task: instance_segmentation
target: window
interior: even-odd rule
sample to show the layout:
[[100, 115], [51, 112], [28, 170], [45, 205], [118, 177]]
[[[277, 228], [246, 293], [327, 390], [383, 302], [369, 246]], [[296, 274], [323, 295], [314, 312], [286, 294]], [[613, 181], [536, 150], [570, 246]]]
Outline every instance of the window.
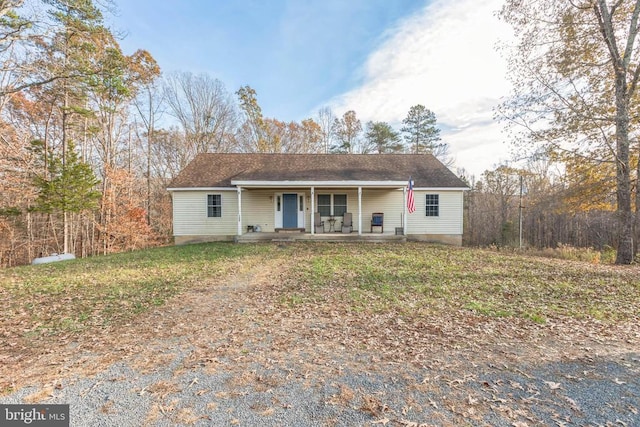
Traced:
[[305, 196], [301, 195], [299, 197], [299, 211], [302, 212], [303, 212], [304, 202], [304, 197]]
[[209, 194], [211, 195], [207, 195], [207, 217], [222, 217], [222, 212], [221, 195]]
[[320, 194], [317, 196], [318, 204], [318, 211], [321, 216], [343, 216], [346, 211], [347, 213], [347, 194]]
[[321, 216], [331, 216], [331, 195], [329, 194], [322, 194], [318, 195], [318, 212], [319, 212]]
[[427, 194], [426, 197], [426, 216], [439, 216], [439, 195], [437, 194]]
[[334, 204], [333, 208], [334, 216], [343, 216], [346, 211], [347, 213], [347, 196], [343, 194], [344, 195], [339, 195], [337, 194], [333, 196], [334, 200], [333, 199]]

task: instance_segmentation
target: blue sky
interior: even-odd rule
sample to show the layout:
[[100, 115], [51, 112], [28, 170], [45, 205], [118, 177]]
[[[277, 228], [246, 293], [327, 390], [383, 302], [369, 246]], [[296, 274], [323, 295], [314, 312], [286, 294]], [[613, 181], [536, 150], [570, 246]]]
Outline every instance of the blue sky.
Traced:
[[287, 121], [314, 117], [320, 107], [329, 106], [337, 116], [352, 108], [362, 121], [375, 120], [387, 121], [398, 128], [410, 106], [420, 103], [436, 113], [444, 141], [450, 145], [458, 167], [463, 167], [477, 175], [509, 155], [493, 119], [492, 108], [507, 91], [504, 75], [504, 66], [494, 49], [498, 37], [506, 32], [493, 15], [500, 5], [500, 0], [214, 0], [205, 1], [119, 0], [119, 16], [113, 19], [114, 28], [127, 34], [120, 44], [128, 55], [138, 48], [147, 49], [156, 59], [164, 72], [183, 71], [208, 74], [222, 81], [231, 94], [246, 83], [254, 88], [265, 116]]

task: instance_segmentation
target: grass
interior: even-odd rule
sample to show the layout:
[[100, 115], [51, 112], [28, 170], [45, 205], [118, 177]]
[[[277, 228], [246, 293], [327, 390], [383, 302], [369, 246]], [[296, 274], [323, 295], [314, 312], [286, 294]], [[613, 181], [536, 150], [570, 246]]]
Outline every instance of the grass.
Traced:
[[295, 309], [311, 304], [345, 304], [350, 310], [393, 313], [399, 316], [433, 316], [463, 310], [491, 317], [515, 317], [542, 324], [553, 317], [594, 318], [605, 321], [628, 320], [640, 316], [640, 275], [637, 267], [616, 267], [472, 249], [435, 246], [416, 243], [396, 244], [350, 244], [300, 243], [281, 248], [271, 244], [241, 245], [226, 243], [206, 244], [161, 248], [65, 262], [0, 270], [0, 296], [4, 304], [0, 320], [0, 328], [21, 334], [26, 338], [47, 335], [80, 333], [88, 328], [129, 322], [138, 314], [163, 304], [172, 296], [231, 273], [239, 266], [249, 264], [258, 265], [265, 258], [281, 257], [283, 264], [294, 266], [277, 280], [282, 308]]
[[396, 245], [347, 245], [317, 246], [311, 249], [308, 262], [300, 262], [295, 277], [288, 282], [289, 290], [306, 297], [309, 302], [334, 299], [349, 300], [353, 310], [392, 311], [405, 316], [434, 315], [455, 310], [469, 310], [481, 315], [495, 317], [518, 317], [541, 323], [552, 317], [594, 318], [611, 321], [631, 319], [640, 315], [640, 280], [637, 267], [621, 267], [594, 265], [589, 262], [572, 262], [473, 249], [414, 244]]
[[0, 321], [5, 330], [12, 326], [25, 330], [25, 336], [32, 336], [76, 332], [91, 326], [103, 327], [111, 324], [125, 322], [136, 315], [149, 309], [164, 304], [167, 299], [193, 285], [227, 273], [238, 262], [253, 255], [267, 252], [268, 248], [264, 246], [242, 246], [228, 244], [197, 245], [160, 248], [79, 260], [0, 270], [0, 293], [4, 306]]

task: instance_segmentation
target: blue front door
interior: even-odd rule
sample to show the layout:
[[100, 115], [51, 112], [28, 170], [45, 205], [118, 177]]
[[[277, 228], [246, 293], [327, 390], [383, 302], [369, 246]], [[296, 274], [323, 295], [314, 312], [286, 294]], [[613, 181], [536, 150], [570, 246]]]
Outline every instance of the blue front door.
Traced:
[[297, 194], [283, 194], [283, 228], [298, 228], [297, 215]]

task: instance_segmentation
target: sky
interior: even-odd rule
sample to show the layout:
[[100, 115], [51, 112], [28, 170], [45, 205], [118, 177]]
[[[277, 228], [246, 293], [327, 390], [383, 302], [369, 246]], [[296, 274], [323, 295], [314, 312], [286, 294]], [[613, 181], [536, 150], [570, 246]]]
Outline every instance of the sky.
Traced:
[[165, 73], [184, 71], [207, 74], [222, 81], [231, 94], [244, 84], [254, 88], [264, 116], [284, 121], [297, 121], [316, 116], [319, 108], [330, 107], [336, 116], [353, 109], [363, 124], [370, 120], [387, 122], [398, 130], [411, 105], [422, 104], [435, 113], [443, 142], [448, 143], [457, 168], [462, 168], [479, 178], [482, 172], [510, 159], [510, 149], [501, 131], [503, 124], [494, 121], [494, 108], [509, 92], [505, 63], [496, 50], [499, 40], [509, 40], [511, 30], [494, 16], [503, 0], [195, 0], [178, 2], [171, 0], [117, 0], [118, 15], [111, 19], [114, 29], [125, 35], [120, 44], [127, 55], [141, 48], [149, 51]]

